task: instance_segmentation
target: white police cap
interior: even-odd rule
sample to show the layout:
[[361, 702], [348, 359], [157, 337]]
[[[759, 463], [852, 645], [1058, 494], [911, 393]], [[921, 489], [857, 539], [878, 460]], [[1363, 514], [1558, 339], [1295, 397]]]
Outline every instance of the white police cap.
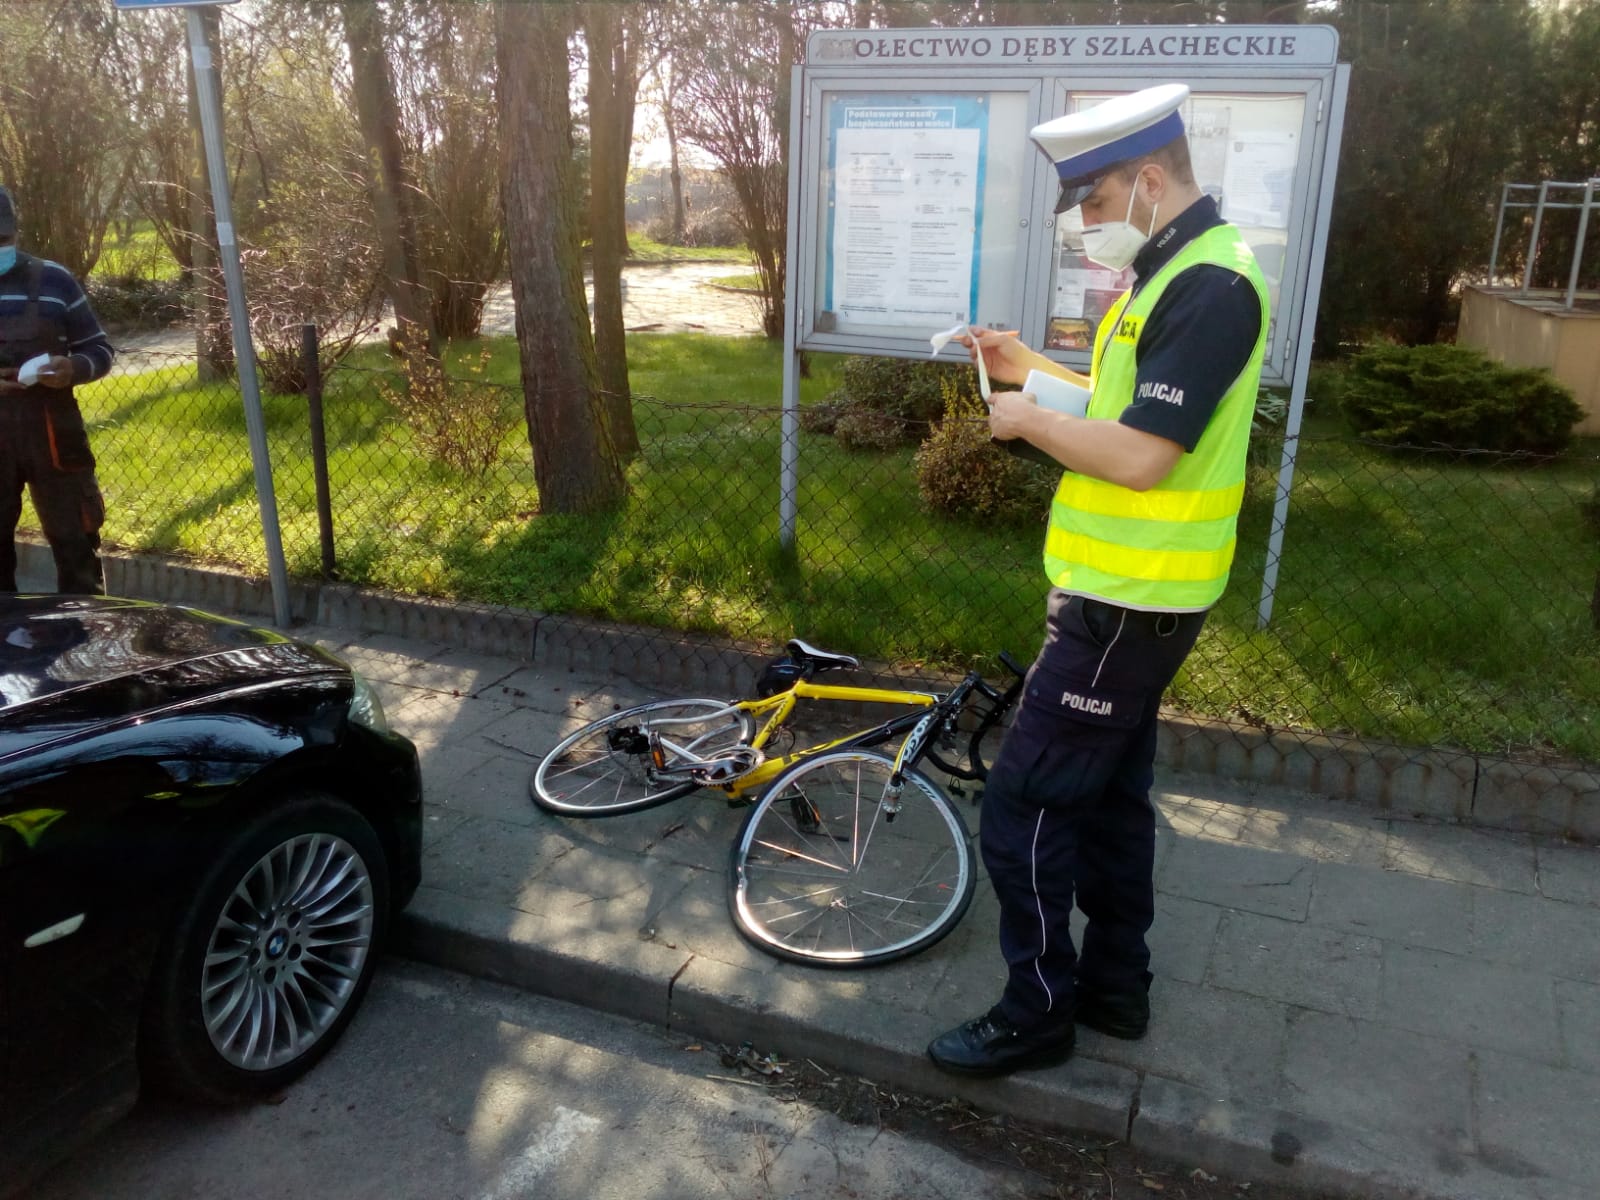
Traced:
[[1033, 127], [1031, 136], [1054, 162], [1063, 187], [1055, 212], [1063, 212], [1081, 203], [1103, 176], [1120, 163], [1144, 156], [1183, 135], [1184, 127], [1178, 111], [1189, 96], [1189, 88], [1182, 84], [1164, 84], [1113, 98], [1081, 112], [1066, 115]]

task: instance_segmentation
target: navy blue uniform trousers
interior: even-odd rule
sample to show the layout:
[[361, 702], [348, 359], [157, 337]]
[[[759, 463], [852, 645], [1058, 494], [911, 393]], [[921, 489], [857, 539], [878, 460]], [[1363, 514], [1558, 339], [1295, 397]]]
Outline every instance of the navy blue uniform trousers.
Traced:
[[[1027, 677], [1022, 701], [990, 772], [983, 799], [979, 838], [983, 859], [1000, 903], [1000, 946], [1009, 971], [1000, 1012], [1022, 1030], [1064, 1024], [1072, 1019], [1075, 981], [1092, 991], [1121, 992], [1146, 987], [1149, 953], [1145, 937], [1154, 917], [1155, 812], [1149, 800], [1161, 696], [1195, 643], [1206, 613], [1144, 613], [1053, 590], [1048, 601], [1046, 640]], [[1086, 918], [1080, 957], [1074, 946], [1069, 923], [1075, 898]]]

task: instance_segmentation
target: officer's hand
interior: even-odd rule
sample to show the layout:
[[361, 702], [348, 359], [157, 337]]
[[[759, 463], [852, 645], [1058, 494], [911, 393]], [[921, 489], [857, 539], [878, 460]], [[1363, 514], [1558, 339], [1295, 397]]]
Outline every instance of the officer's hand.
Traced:
[[974, 363], [979, 353], [983, 354], [985, 367], [991, 380], [1021, 384], [1025, 381], [1028, 371], [1035, 365], [1033, 353], [1019, 341], [1015, 331], [998, 331], [979, 326], [970, 326], [970, 334], [957, 334], [952, 340], [966, 347]]
[[0, 395], [20, 392], [26, 390], [24, 386], [16, 381], [18, 369], [14, 367], [2, 367], [0, 371]]
[[40, 385], [57, 389], [69, 388], [73, 382], [73, 370], [70, 357], [56, 355], [50, 357], [48, 363], [39, 369], [37, 381]]
[[998, 440], [1007, 441], [1024, 435], [1024, 430], [1038, 411], [1035, 397], [1032, 393], [1013, 391], [997, 391], [992, 394], [989, 421], [991, 436]]

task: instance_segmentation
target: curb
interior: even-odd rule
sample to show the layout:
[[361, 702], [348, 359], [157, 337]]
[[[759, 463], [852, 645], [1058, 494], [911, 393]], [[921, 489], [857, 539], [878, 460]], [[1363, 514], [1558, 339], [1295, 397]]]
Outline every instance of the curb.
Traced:
[[[1159, 730], [1156, 764], [1168, 770], [1225, 780], [1230, 787], [1274, 786], [1356, 803], [1394, 817], [1411, 817], [1600, 843], [1600, 766], [1538, 764], [1441, 748], [1413, 748], [1341, 736], [1263, 729], [1166, 711]], [[431, 641], [537, 664], [621, 673], [634, 681], [741, 695], [773, 650], [750, 643], [493, 606], [406, 596], [339, 583], [297, 579], [289, 585], [292, 621]], [[153, 555], [106, 552], [103, 558], [110, 593], [214, 609], [270, 622], [274, 614], [270, 586], [263, 578]], [[55, 569], [46, 545], [18, 538], [19, 570], [53, 579]]]

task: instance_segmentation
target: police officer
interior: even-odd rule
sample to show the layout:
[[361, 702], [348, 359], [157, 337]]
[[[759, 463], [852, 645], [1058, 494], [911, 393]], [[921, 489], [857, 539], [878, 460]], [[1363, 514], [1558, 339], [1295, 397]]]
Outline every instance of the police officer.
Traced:
[[[1081, 208], [1085, 256], [1114, 271], [1132, 266], [1135, 280], [1098, 326], [1089, 378], [1078, 376], [1000, 332], [974, 328], [966, 343], [995, 379], [1022, 383], [1030, 367], [1069, 378], [1092, 390], [1085, 417], [1040, 408], [1026, 392], [995, 392], [989, 430], [999, 440], [1021, 439], [1065, 467], [1049, 516], [1043, 563], [1049, 582], [1046, 637], [987, 785], [980, 826], [981, 850], [1002, 911], [998, 936], [1008, 975], [999, 1001], [987, 1012], [937, 1037], [927, 1049], [935, 1065], [952, 1072], [985, 1076], [1061, 1063], [1073, 1052], [1076, 1023], [1122, 1039], [1143, 1036], [1149, 1020], [1150, 954], [1144, 938], [1154, 918], [1154, 812], [1150, 798], [1160, 701], [1227, 582], [1244, 483], [1246, 450], [1265, 347], [1268, 305], [1266, 284], [1248, 246], [1195, 183], [1180, 113], [1189, 89], [1164, 84], [1037, 126], [1031, 135], [1054, 161], [1063, 186], [1056, 212]], [[1075, 898], [1086, 919], [1078, 952], [1068, 924]]]
[[58, 592], [99, 594], [105, 591], [98, 553], [104, 508], [84, 423], [72, 390], [74, 385], [103, 377], [111, 367], [114, 353], [77, 280], [64, 267], [17, 251], [17, 212], [9, 192], [0, 187], [0, 591], [16, 591], [15, 530], [20, 517], [23, 486], [27, 486], [56, 565]]

